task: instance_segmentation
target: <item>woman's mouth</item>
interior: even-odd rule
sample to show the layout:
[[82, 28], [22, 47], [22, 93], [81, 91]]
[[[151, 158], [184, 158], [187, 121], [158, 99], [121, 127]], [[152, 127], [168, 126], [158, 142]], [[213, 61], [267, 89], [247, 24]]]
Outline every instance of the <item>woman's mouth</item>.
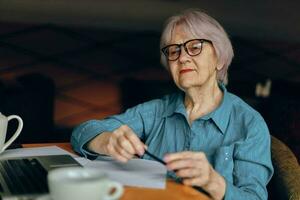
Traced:
[[195, 71], [192, 69], [183, 69], [178, 72], [181, 74], [183, 74], [188, 72]]

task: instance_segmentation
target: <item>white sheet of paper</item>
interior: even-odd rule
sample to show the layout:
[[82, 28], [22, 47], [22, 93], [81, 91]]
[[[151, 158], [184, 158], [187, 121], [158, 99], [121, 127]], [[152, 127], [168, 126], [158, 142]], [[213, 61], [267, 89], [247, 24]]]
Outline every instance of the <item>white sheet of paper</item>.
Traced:
[[85, 167], [91, 167], [96, 168], [106, 173], [110, 179], [117, 181], [123, 184], [123, 185], [139, 187], [153, 188], [160, 189], [164, 189], [166, 185], [166, 171], [167, 173], [166, 167], [162, 164], [158, 162], [149, 160], [139, 159], [132, 159], [126, 163], [122, 163], [112, 160], [95, 160], [93, 161], [81, 157], [75, 159]]
[[59, 147], [55, 146], [48, 146], [46, 147], [39, 147], [25, 148], [21, 148], [5, 150], [0, 156], [1, 159], [19, 157], [27, 157], [34, 156], [53, 155], [57, 155], [68, 154], [74, 157], [78, 157], [78, 156], [67, 151]]
[[55, 146], [49, 146], [45, 147], [21, 148], [7, 150], [0, 154], [0, 159], [20, 157], [40, 156], [47, 155], [57, 155], [68, 154], [75, 158], [79, 163], [85, 167], [93, 167], [103, 171], [113, 180], [117, 181], [125, 185], [130, 186], [152, 188], [160, 189], [164, 189], [166, 184], [166, 167], [160, 163], [155, 161], [139, 159], [133, 159], [126, 163], [121, 163], [107, 157], [105, 161], [101, 160], [94, 160], [92, 161], [82, 157], [80, 157], [65, 150], [59, 147]]

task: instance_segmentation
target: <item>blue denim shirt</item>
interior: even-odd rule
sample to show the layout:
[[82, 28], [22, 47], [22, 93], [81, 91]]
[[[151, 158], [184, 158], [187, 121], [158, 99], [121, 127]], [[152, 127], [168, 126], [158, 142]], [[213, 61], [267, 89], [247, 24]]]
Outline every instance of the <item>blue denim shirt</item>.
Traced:
[[[83, 155], [95, 155], [85, 150], [84, 145], [97, 135], [105, 131], [111, 131], [126, 123], [148, 147], [149, 151], [161, 158], [167, 153], [185, 151], [201, 151], [205, 153], [210, 163], [218, 173], [219, 173], [226, 179], [226, 191], [224, 199], [229, 200], [244, 199], [242, 200], [267, 199], [268, 196], [266, 186], [270, 179], [273, 173], [270, 148], [270, 136], [266, 123], [260, 114], [238, 97], [228, 92], [224, 85], [220, 85], [224, 95], [220, 106], [212, 112], [194, 121], [189, 126], [186, 110], [184, 104], [184, 93], [178, 93], [165, 96], [161, 99], [157, 99], [141, 104], [129, 109], [123, 114], [112, 116], [102, 120], [90, 120], [78, 126], [72, 133], [71, 142], [74, 150]], [[144, 154], [144, 159], [152, 159]]]

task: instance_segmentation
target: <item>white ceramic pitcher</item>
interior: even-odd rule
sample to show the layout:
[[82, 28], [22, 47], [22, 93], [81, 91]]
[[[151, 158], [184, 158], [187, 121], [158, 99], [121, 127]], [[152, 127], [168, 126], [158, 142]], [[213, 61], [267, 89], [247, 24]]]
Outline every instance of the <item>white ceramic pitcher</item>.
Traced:
[[[11, 115], [7, 117], [1, 114], [1, 111], [0, 113], [0, 153], [1, 153], [19, 136], [21, 131], [23, 127], [23, 122], [21, 118], [19, 116], [15, 115]], [[18, 127], [16, 131], [10, 139], [5, 143], [7, 129], [8, 123], [8, 122], [13, 119], [17, 119], [18, 121]]]

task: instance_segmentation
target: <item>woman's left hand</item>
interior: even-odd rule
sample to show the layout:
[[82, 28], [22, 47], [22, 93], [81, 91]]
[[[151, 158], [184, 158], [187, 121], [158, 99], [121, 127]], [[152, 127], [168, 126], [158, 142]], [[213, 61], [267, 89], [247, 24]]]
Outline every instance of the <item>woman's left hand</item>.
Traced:
[[184, 152], [174, 153], [166, 155], [163, 160], [167, 163], [167, 169], [170, 170], [175, 171], [177, 176], [183, 178], [183, 184], [193, 186], [199, 186], [206, 190], [214, 199], [221, 199], [224, 197], [226, 185], [224, 178], [220, 174], [215, 171], [208, 161], [205, 154], [202, 152], [196, 152], [186, 151]]

